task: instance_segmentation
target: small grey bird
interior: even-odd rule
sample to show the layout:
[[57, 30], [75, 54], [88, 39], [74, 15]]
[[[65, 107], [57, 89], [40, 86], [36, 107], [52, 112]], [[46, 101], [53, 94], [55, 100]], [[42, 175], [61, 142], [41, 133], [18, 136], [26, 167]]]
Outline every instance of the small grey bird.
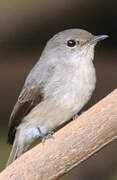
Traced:
[[38, 62], [33, 68], [29, 74], [26, 80], [22, 90], [12, 112], [9, 123], [8, 142], [13, 145], [8, 162], [7, 161], [7, 166], [11, 163], [17, 158], [24, 152], [28, 149], [29, 145], [37, 138], [41, 137], [42, 139], [46, 137], [49, 132], [55, 129], [72, 118], [76, 114], [80, 111], [83, 106], [87, 103], [91, 96], [95, 88], [96, 81], [96, 77], [95, 70], [93, 63], [94, 55], [94, 48], [97, 42], [104, 39], [108, 37], [107, 35], [103, 35], [95, 36], [88, 32], [84, 30], [80, 29], [70, 29], [60, 32], [52, 37], [47, 43], [44, 49]]

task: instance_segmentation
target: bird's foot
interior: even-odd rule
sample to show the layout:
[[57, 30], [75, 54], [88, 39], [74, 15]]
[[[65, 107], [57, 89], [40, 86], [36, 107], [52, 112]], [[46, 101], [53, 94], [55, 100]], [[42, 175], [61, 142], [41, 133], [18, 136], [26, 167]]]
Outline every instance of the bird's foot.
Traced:
[[72, 119], [72, 120], [76, 120], [77, 119], [79, 115], [77, 114], [75, 114]]
[[38, 128], [40, 135], [40, 136], [42, 140], [43, 145], [44, 144], [46, 139], [53, 138], [54, 140], [54, 135], [53, 137], [54, 131], [49, 131], [47, 135], [43, 134], [40, 129], [41, 128]]
[[52, 138], [53, 139], [54, 139], [54, 135], [53, 137], [54, 131], [49, 131], [47, 135], [44, 135], [43, 139], [42, 137], [42, 143], [44, 143], [46, 139]]

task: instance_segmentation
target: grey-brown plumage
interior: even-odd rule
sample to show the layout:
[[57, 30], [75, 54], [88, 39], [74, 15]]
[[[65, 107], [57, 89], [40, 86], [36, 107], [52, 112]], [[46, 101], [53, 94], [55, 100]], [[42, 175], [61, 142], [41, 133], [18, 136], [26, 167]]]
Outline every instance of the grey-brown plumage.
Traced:
[[107, 35], [95, 36], [88, 32], [84, 30], [78, 29], [69, 29], [71, 30], [66, 30], [59, 33], [49, 40], [45, 47], [39, 60], [27, 77], [26, 81], [11, 115], [9, 123], [8, 142], [13, 145], [13, 146], [7, 165], [11, 163], [25, 151], [26, 151], [29, 146], [36, 138], [41, 137], [45, 135], [50, 131], [56, 128], [68, 120], [81, 110], [81, 109], [87, 102], [90, 98], [95, 87], [96, 78], [95, 73], [95, 69], [92, 62], [94, 54], [94, 47], [98, 41], [107, 38]]

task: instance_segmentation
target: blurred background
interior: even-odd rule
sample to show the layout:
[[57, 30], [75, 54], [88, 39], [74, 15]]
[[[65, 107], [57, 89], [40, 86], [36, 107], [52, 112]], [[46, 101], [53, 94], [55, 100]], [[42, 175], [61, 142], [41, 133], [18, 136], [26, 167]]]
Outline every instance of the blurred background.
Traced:
[[[104, 97], [117, 87], [117, 15], [117, 1], [95, 0], [49, 0], [44, 1], [42, 0], [19, 0], [12, 1], [6, 0], [0, 0], [0, 102], [1, 100], [0, 107], [0, 172], [4, 167], [10, 151], [11, 146], [7, 144], [7, 126], [10, 114], [20, 92], [26, 77], [30, 70], [37, 61], [46, 42], [46, 41], [56, 33], [62, 30], [70, 28], [83, 28], [96, 35], [104, 34], [108, 34], [110, 38], [99, 43], [96, 48], [95, 53], [95, 61], [94, 61], [97, 73], [97, 86], [94, 94], [91, 100], [83, 110], [87, 109]], [[117, 140], [107, 146], [74, 169], [68, 174], [61, 178], [61, 180], [117, 180]]]

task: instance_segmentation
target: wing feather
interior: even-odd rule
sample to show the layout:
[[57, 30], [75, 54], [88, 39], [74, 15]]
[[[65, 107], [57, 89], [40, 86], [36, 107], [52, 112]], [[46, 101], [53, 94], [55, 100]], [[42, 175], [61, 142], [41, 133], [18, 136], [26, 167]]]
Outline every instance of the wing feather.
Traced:
[[13, 144], [14, 139], [16, 131], [16, 128], [20, 123], [23, 117], [27, 115], [33, 107], [35, 107], [42, 99], [42, 93], [41, 95], [40, 87], [31, 89], [24, 88], [22, 91], [18, 99], [18, 100], [15, 105], [10, 117], [8, 128], [8, 142], [11, 144]]
[[[44, 85], [50, 79], [54, 73], [55, 69], [56, 66], [52, 64], [48, 65], [50, 64], [40, 62], [40, 65], [37, 61], [37, 63], [29, 74], [26, 80], [23, 88], [15, 105], [10, 117], [8, 128], [8, 142], [11, 144], [13, 144], [14, 138], [15, 138], [16, 128], [21, 122], [23, 117], [27, 115], [31, 110], [34, 107], [43, 100], [43, 93], [42, 93]], [[40, 77], [40, 79], [37, 78]]]

